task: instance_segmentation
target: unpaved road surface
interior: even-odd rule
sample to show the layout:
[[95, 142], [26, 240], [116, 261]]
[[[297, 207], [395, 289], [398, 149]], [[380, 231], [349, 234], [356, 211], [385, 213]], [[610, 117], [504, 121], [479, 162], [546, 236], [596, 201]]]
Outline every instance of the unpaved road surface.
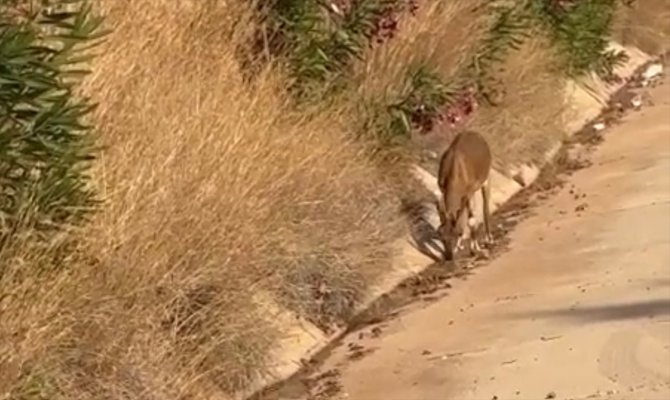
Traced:
[[[378, 327], [375, 336], [355, 331], [324, 361], [320, 371], [338, 371], [339, 392], [328, 397], [336, 399], [383, 400], [597, 399], [670, 400], [670, 85], [666, 84], [650, 91], [654, 104], [627, 115], [621, 123], [605, 132], [605, 140], [591, 156], [592, 166], [576, 172], [556, 195], [543, 202], [511, 234], [510, 250], [475, 272], [467, 281], [456, 280], [445, 296], [429, 305], [417, 306]], [[352, 346], [367, 349], [365, 357], [354, 360], [348, 359]]]

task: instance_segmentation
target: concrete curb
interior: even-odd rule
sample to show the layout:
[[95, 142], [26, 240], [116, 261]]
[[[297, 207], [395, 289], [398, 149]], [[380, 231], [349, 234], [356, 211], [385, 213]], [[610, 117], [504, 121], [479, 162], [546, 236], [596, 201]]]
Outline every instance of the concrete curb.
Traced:
[[[258, 377], [256, 384], [247, 390], [236, 394], [233, 399], [245, 399], [266, 388], [284, 381], [301, 370], [304, 361], [311, 358], [345, 333], [346, 327], [330, 335], [325, 334], [315, 326], [292, 313], [282, 309], [267, 298], [263, 298], [259, 303], [276, 318], [287, 334], [271, 357], [275, 361], [268, 376]], [[611, 96], [624, 86], [625, 82], [609, 85], [599, 79], [592, 77], [579, 82], [570, 81], [566, 82], [564, 97], [569, 110], [563, 121], [566, 131], [571, 136], [580, 130], [588, 123], [599, 116]], [[356, 313], [364, 311], [381, 296], [392, 291], [404, 280], [421, 272], [430, 265], [431, 260], [415, 248], [411, 239], [404, 238], [395, 243], [396, 253], [389, 271], [378, 283], [372, 286], [366, 298], [357, 308]], [[524, 187], [501, 172], [493, 170], [491, 177], [491, 212], [493, 212]], [[625, 47], [613, 42], [612, 48], [625, 50], [629, 56], [628, 62], [616, 71], [625, 78], [631, 77], [638, 68], [651, 60], [651, 56], [634, 47]], [[520, 165], [511, 176], [518, 175], [526, 186], [532, 183], [538, 176], [542, 167], [552, 160], [561, 147], [562, 142], [558, 141], [553, 147], [545, 153], [544, 161], [538, 165]], [[439, 194], [435, 176], [419, 166], [415, 166], [413, 173], [432, 193]], [[475, 217], [479, 223], [482, 219], [481, 212], [481, 196], [475, 198]], [[430, 224], [437, 225], [437, 210], [431, 209], [426, 216]]]

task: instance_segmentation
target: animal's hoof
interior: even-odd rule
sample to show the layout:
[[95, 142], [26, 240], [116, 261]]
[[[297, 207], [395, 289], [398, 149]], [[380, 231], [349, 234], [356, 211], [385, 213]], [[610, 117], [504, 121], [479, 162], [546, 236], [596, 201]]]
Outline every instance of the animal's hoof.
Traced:
[[471, 252], [478, 252], [482, 251], [482, 248], [478, 240], [472, 240], [471, 242], [470, 249], [471, 247]]
[[480, 241], [474, 240], [471, 242], [470, 249], [470, 256], [478, 260], [482, 260], [489, 259], [489, 251], [481, 246], [479, 242]]

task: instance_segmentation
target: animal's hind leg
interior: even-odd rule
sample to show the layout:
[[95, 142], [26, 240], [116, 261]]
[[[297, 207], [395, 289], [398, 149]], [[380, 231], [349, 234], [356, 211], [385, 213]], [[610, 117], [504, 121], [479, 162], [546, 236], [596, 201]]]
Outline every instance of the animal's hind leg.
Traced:
[[482, 253], [482, 248], [479, 242], [476, 237], [472, 236], [470, 239], [469, 244], [469, 249], [471, 256], [475, 256]]
[[471, 239], [471, 232], [468, 225], [468, 222], [470, 214], [467, 204], [466, 204], [457, 212], [456, 223], [457, 227], [456, 234], [458, 235], [455, 246], [457, 250], [462, 250], [464, 247], [464, 241]]
[[467, 212], [467, 216], [466, 227], [468, 233], [467, 237], [469, 240], [469, 248], [471, 255], [475, 255], [481, 253], [482, 249], [476, 234], [476, 221], [474, 217], [474, 213], [472, 203], [473, 199], [469, 199], [466, 205]]
[[479, 240], [479, 236], [476, 229], [476, 222], [473, 211], [472, 202], [468, 202], [467, 208], [469, 217], [467, 227], [468, 231], [469, 243], [469, 252], [472, 257], [485, 256], [483, 257], [488, 258], [488, 253], [483, 249]]
[[443, 192], [436, 200], [436, 207], [440, 222], [440, 224], [437, 230], [437, 237], [443, 245], [442, 254], [444, 261], [450, 260], [454, 258], [454, 254], [456, 250], [451, 241], [449, 237], [446, 236], [444, 232], [444, 227], [448, 226], [449, 220], [446, 211], [446, 199]]
[[485, 231], [485, 243], [489, 245], [493, 244], [493, 240], [490, 223], [490, 181], [491, 180], [487, 179], [482, 186], [481, 190], [483, 203], [483, 216]]

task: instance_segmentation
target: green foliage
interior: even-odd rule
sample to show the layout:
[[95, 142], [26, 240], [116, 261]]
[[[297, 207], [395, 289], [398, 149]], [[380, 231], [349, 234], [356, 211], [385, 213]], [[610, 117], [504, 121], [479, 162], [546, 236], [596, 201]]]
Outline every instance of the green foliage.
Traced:
[[439, 79], [438, 74], [423, 66], [410, 71], [401, 99], [390, 105], [381, 113], [376, 113], [377, 130], [386, 133], [376, 135], [388, 143], [397, 143], [400, 137], [408, 137], [413, 130], [430, 130], [433, 122], [446, 107], [452, 105], [454, 98], [467, 87], [473, 87], [480, 98], [490, 105], [496, 105], [496, 92], [501, 89], [496, 78], [496, 71], [510, 53], [519, 50], [528, 38], [539, 34], [547, 36], [555, 49], [561, 72], [571, 77], [578, 77], [592, 72], [605, 79], [613, 78], [613, 69], [627, 59], [625, 54], [608, 48], [609, 35], [618, 0], [524, 0], [513, 2], [497, 0], [483, 2], [491, 19], [488, 31], [467, 64], [451, 79], [448, 85]]
[[[408, 139], [413, 130], [429, 130], [436, 118], [467, 88], [473, 88], [478, 98], [494, 106], [502, 85], [497, 79], [499, 69], [509, 54], [520, 49], [528, 38], [540, 35], [547, 38], [555, 49], [558, 71], [571, 77], [578, 77], [592, 72], [605, 79], [612, 78], [614, 68], [626, 59], [626, 54], [608, 49], [608, 41], [615, 11], [621, 0], [483, 0], [478, 7], [483, 7], [490, 21], [488, 31], [467, 62], [446, 84], [428, 64], [410, 68], [399, 95], [390, 102], [364, 105], [364, 114], [368, 116], [361, 130], [372, 135], [384, 146], [396, 145]], [[348, 0], [346, 10], [332, 9], [332, 3], [315, 0], [275, 0], [264, 9], [266, 38], [265, 46], [273, 56], [286, 60], [292, 73], [292, 88], [298, 99], [305, 101], [320, 101], [349, 83], [347, 77], [353, 60], [364, 56], [367, 48], [379, 33], [380, 21], [391, 16], [392, 21], [408, 2], [401, 0]]]
[[558, 3], [545, 1], [536, 6], [535, 10], [548, 33], [557, 50], [563, 69], [567, 75], [577, 77], [592, 72], [603, 78], [608, 79], [612, 77], [614, 68], [628, 59], [624, 52], [608, 49], [608, 42], [615, 13], [619, 0], [582, 0], [567, 2], [562, 6]]
[[346, 10], [335, 10], [327, 3], [315, 0], [277, 0], [265, 11], [268, 15], [266, 26], [269, 38], [268, 45], [271, 53], [286, 58], [290, 67], [293, 81], [293, 89], [299, 99], [321, 97], [327, 92], [342, 87], [353, 60], [361, 57], [363, 52], [369, 44], [376, 26], [384, 14], [397, 7], [398, 0], [366, 0], [352, 1]]
[[438, 117], [443, 107], [451, 101], [458, 92], [458, 87], [445, 85], [436, 72], [432, 71], [426, 66], [419, 66], [411, 69], [400, 100], [388, 106], [390, 120], [389, 133], [394, 136], [408, 136], [414, 129], [431, 128], [426, 126]]
[[523, 0], [511, 3], [501, 0], [489, 0], [485, 5], [491, 10], [494, 20], [490, 33], [482, 47], [483, 56], [477, 56], [471, 68], [482, 83], [486, 83], [486, 72], [490, 64], [500, 62], [502, 55], [521, 46], [526, 38], [537, 33], [548, 38], [555, 48], [560, 70], [568, 76], [577, 77], [590, 73], [595, 73], [600, 77], [606, 79], [612, 78], [614, 68], [627, 60], [625, 53], [609, 49], [608, 44], [615, 12], [621, 0]]
[[460, 77], [473, 85], [478, 93], [487, 103], [495, 105], [495, 93], [498, 83], [494, 75], [495, 67], [504, 62], [505, 58], [512, 52], [520, 49], [525, 42], [531, 35], [533, 27], [532, 20], [524, 7], [519, 6], [519, 3], [500, 5], [493, 3], [490, 6], [491, 23], [488, 31], [476, 50], [470, 61], [460, 73]]
[[378, 150], [383, 150], [393, 157], [394, 149], [398, 149], [405, 145], [411, 136], [412, 132], [419, 131], [425, 132], [429, 131], [448, 105], [452, 104], [464, 88], [457, 82], [450, 84], [445, 84], [435, 70], [423, 64], [410, 67], [406, 78], [397, 95], [390, 101], [384, 101], [373, 104], [364, 104], [364, 110], [358, 113], [367, 117], [359, 131], [361, 136], [373, 137], [377, 145]]
[[96, 151], [91, 134], [91, 128], [84, 120], [94, 106], [86, 99], [78, 98], [74, 92], [77, 82], [87, 71], [83, 65], [90, 60], [90, 50], [100, 37], [101, 19], [92, 15], [90, 5], [85, 0], [64, 0], [57, 2], [34, 2], [27, 0], [0, 0], [0, 241], [8, 239], [19, 226], [26, 224], [42, 233], [52, 232], [60, 226], [79, 223], [96, 204], [95, 194], [89, 186], [88, 169]]

